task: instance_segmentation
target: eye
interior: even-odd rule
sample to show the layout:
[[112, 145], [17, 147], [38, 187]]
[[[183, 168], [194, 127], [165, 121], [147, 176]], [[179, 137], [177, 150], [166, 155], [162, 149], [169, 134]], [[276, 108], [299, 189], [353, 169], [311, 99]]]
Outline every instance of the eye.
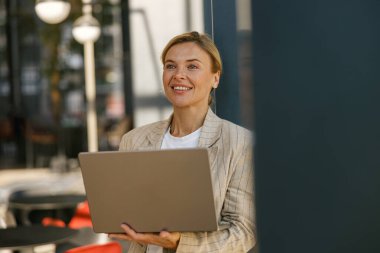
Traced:
[[199, 67], [194, 64], [190, 64], [189, 66], [188, 64], [188, 69], [192, 70], [193, 69], [199, 69], [197, 68]]
[[165, 65], [165, 69], [175, 69], [175, 65], [173, 64], [169, 64], [171, 63]]

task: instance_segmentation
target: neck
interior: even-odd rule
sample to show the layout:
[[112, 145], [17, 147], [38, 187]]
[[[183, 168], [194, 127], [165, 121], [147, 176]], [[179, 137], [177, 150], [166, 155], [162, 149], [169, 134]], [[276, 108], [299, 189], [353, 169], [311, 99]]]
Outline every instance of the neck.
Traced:
[[201, 127], [202, 126], [208, 110], [208, 106], [203, 109], [199, 111], [199, 108], [193, 110], [191, 109], [174, 109], [173, 116], [170, 129], [170, 133], [174, 136], [179, 137], [185, 136], [195, 131]]

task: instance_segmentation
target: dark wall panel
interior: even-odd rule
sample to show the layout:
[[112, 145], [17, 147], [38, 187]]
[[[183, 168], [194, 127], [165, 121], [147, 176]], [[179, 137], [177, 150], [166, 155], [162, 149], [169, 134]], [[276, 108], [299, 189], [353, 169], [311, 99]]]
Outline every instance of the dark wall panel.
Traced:
[[236, 5], [235, 1], [226, 0], [210, 1], [204, 1], [205, 17], [205, 31], [210, 35], [214, 34], [214, 40], [220, 52], [223, 63], [223, 73], [221, 77], [219, 85], [215, 92], [215, 103], [214, 107], [218, 115], [223, 118], [231, 121], [237, 124], [240, 124], [239, 82], [238, 67], [238, 47], [236, 23]]
[[258, 228], [261, 253], [301, 253], [380, 252], [380, 53], [380, 1], [342, 0], [331, 1], [325, 0], [314, 1], [294, 0], [259, 0], [252, 2], [253, 24], [256, 142], [255, 155]]

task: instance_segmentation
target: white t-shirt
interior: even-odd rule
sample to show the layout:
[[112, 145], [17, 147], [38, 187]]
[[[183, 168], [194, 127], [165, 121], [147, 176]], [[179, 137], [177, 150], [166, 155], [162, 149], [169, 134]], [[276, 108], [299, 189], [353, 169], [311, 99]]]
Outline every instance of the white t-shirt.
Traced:
[[170, 128], [166, 131], [161, 147], [161, 149], [167, 149], [188, 148], [194, 148], [198, 146], [198, 143], [200, 135], [201, 128], [200, 128], [193, 132], [185, 136], [181, 137], [176, 137], [171, 135], [170, 132]]
[[[196, 148], [198, 145], [201, 129], [202, 128], [200, 128], [188, 135], [181, 137], [176, 137], [171, 135], [170, 133], [170, 129], [169, 127], [164, 136], [163, 143], [162, 141], [161, 149], [166, 149], [187, 148]], [[153, 245], [148, 245], [146, 253], [161, 253], [163, 252], [163, 248], [159, 246]]]

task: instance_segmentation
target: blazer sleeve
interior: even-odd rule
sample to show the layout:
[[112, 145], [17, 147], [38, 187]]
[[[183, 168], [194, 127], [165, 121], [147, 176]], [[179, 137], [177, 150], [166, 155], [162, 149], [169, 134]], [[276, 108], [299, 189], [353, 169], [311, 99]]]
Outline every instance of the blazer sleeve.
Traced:
[[220, 230], [212, 232], [189, 232], [181, 233], [180, 241], [176, 253], [197, 252], [246, 252], [253, 248], [256, 242], [255, 233], [255, 217], [253, 187], [253, 173], [252, 150], [251, 142], [245, 139], [243, 147], [236, 152], [237, 159], [231, 159], [231, 172], [227, 180], [229, 180], [221, 213]]

